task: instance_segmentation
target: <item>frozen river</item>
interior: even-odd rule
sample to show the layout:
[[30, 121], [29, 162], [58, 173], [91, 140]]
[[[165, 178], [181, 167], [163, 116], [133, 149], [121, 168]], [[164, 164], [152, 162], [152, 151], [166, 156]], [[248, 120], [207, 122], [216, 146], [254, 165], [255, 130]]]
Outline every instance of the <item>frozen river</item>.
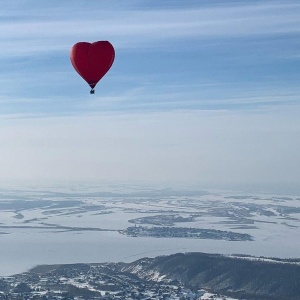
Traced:
[[[273, 195], [245, 195], [241, 193], [214, 193], [198, 191], [179, 191], [159, 189], [142, 189], [106, 188], [100, 188], [58, 191], [54, 189], [1, 190], [0, 211], [0, 256], [1, 262], [0, 275], [9, 275], [25, 271], [38, 264], [62, 264], [67, 263], [132, 261], [147, 256], [154, 256], [182, 252], [200, 251], [209, 253], [244, 254], [272, 257], [295, 258], [299, 257], [300, 242], [298, 238], [300, 221], [300, 201], [298, 197], [285, 197]], [[253, 237], [253, 241], [235, 241], [212, 239], [140, 237], [130, 237], [118, 232], [130, 226], [140, 226], [201, 228], [249, 234]]]

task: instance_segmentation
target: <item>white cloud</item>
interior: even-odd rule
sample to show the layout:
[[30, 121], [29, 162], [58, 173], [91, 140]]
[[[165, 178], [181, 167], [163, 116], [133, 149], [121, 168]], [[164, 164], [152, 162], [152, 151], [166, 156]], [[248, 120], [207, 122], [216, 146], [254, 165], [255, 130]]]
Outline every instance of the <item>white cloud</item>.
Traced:
[[[0, 39], [2, 40], [1, 55], [21, 55], [31, 53], [58, 51], [69, 49], [72, 44], [79, 40], [87, 40], [94, 41], [102, 38], [111, 40], [118, 48], [139, 47], [149, 46], [156, 47], [165, 47], [170, 42], [188, 38], [199, 39], [206, 38], [235, 37], [259, 35], [267, 35], [300, 32], [300, 22], [299, 17], [300, 5], [290, 2], [263, 2], [246, 5], [241, 4], [202, 7], [200, 3], [196, 9], [154, 9], [150, 10], [128, 9], [123, 5], [119, 8], [112, 8], [99, 4], [92, 7], [80, 5], [67, 6], [63, 5], [47, 7], [38, 6], [38, 9], [24, 9], [23, 15], [19, 10], [16, 14], [16, 18], [21, 18], [19, 22], [15, 18], [3, 20], [0, 25]], [[2, 9], [3, 13], [8, 9], [4, 5]], [[11, 16], [14, 12], [10, 11]]]

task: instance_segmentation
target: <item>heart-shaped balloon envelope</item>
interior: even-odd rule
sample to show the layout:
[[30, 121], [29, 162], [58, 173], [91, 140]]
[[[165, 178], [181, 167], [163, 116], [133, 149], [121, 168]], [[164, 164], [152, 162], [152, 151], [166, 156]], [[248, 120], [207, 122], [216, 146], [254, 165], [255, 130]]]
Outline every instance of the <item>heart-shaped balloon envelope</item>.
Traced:
[[76, 43], [72, 48], [70, 54], [71, 63], [80, 76], [89, 84], [92, 89], [90, 93], [94, 93], [93, 89], [100, 80], [108, 71], [112, 65], [115, 57], [115, 52], [113, 46], [107, 41], [98, 41], [93, 43], [83, 42]]

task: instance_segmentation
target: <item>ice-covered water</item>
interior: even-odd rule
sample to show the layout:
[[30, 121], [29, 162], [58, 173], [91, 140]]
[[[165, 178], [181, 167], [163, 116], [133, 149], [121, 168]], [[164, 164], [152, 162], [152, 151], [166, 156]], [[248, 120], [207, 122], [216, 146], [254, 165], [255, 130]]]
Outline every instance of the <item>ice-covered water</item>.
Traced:
[[[300, 212], [300, 200], [296, 197], [279, 197], [275, 195], [243, 195], [239, 193], [208, 193], [200, 191], [179, 191], [159, 189], [140, 189], [134, 188], [125, 190], [119, 189], [111, 192], [100, 187], [95, 189], [70, 190], [62, 192], [53, 189], [5, 190], [0, 191], [0, 275], [8, 275], [24, 271], [38, 264], [60, 264], [64, 263], [132, 261], [142, 257], [162, 255], [180, 252], [198, 251], [212, 253], [232, 254], [237, 253], [259, 256], [293, 258], [299, 257], [300, 242], [299, 238]], [[190, 222], [174, 223], [173, 227], [190, 227], [223, 230], [249, 234], [253, 236], [254, 241], [231, 241], [207, 239], [131, 237], [122, 234], [118, 231], [136, 225], [128, 220], [142, 218], [142, 226], [161, 226], [153, 223], [146, 217], [157, 216], [162, 220], [169, 215], [193, 216], [194, 220]]]

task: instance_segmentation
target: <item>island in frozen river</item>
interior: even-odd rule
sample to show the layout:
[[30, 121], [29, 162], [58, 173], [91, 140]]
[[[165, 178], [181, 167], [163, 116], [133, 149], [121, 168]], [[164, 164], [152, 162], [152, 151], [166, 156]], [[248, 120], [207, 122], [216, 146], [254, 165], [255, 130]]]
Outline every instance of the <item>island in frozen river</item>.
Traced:
[[179, 252], [201, 252], [225, 254], [229, 255], [238, 253], [244, 255], [284, 258], [297, 258], [299, 254], [300, 197], [296, 196], [257, 193], [253, 194], [239, 192], [207, 191], [192, 189], [172, 189], [123, 185], [92, 186], [84, 185], [76, 185], [67, 187], [59, 186], [0, 189], [0, 238], [1, 242], [0, 255], [2, 259], [1, 275], [8, 275], [23, 272], [37, 265], [56, 264], [123, 262], [132, 262], [139, 258], [173, 254]]

